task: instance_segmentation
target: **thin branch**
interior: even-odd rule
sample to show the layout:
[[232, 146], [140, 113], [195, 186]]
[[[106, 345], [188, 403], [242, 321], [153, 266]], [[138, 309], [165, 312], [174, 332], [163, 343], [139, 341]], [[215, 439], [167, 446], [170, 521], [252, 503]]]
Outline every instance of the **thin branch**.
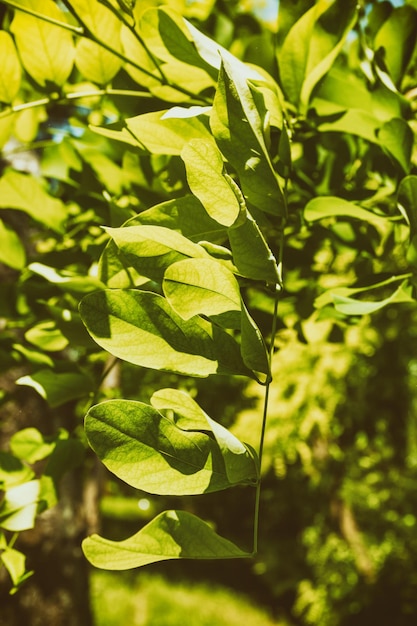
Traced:
[[84, 31], [82, 27], [69, 24], [43, 14], [41, 14], [34, 10], [24, 6], [12, 0], [0, 0], [1, 3], [11, 8], [13, 8], [27, 14], [59, 27], [70, 31], [80, 36], [84, 36]]
[[60, 97], [46, 97], [38, 100], [11, 106], [0, 113], [0, 119], [21, 112], [25, 110], [42, 106], [46, 106], [52, 102], [60, 104], [73, 100], [91, 97], [114, 96], [118, 96], [153, 99], [153, 95], [148, 92], [137, 91], [133, 90], [114, 89], [110, 88], [106, 88], [102, 89], [92, 90], [68, 93]]

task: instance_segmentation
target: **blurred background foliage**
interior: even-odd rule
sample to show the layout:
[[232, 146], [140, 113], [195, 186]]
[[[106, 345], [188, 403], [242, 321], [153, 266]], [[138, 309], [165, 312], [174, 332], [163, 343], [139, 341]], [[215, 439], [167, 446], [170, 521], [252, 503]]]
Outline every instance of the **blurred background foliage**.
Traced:
[[[415, 272], [415, 249], [408, 245], [409, 228], [397, 210], [397, 188], [404, 174], [415, 174], [417, 162], [414, 143], [409, 171], [365, 135], [369, 132], [361, 114], [348, 129], [337, 126], [337, 100], [358, 86], [356, 106], [363, 111], [397, 108], [415, 133], [417, 61], [415, 33], [403, 11], [417, 9], [417, 1], [403, 3], [362, 1], [361, 25], [351, 32], [330, 76], [321, 82], [304, 114], [287, 102], [292, 134], [292, 166], [284, 266], [285, 292], [281, 302], [263, 471], [260, 553], [254, 562], [196, 563], [192, 562], [156, 564], [139, 574], [90, 573], [92, 618], [87, 607], [74, 624], [105, 626], [116, 624], [171, 626], [186, 622], [193, 625], [273, 624], [335, 626], [414, 626], [417, 619], [417, 316], [414, 303], [393, 304], [371, 314], [347, 316], [321, 300], [327, 289], [381, 283], [378, 300], [393, 293], [387, 279], [396, 274]], [[52, 559], [71, 559], [61, 548], [71, 544], [72, 556], [82, 536], [100, 526], [107, 537], [123, 538], [172, 502], [135, 491], [110, 476], [86, 448], [81, 422], [93, 396], [133, 398], [146, 401], [158, 387], [178, 385], [192, 393], [209, 415], [228, 426], [240, 437], [257, 447], [262, 399], [257, 386], [242, 379], [189, 380], [116, 363], [94, 346], [76, 313], [79, 298], [94, 287], [97, 264], [107, 239], [100, 225], [116, 226], [154, 204], [183, 194], [187, 184], [178, 158], [143, 154], [95, 133], [88, 128], [164, 107], [154, 98], [98, 92], [97, 81], [74, 69], [58, 91], [24, 73], [11, 99], [14, 109], [0, 112], [1, 167], [0, 192], [0, 243], [1, 489], [19, 483], [25, 471], [42, 477], [43, 500], [61, 513], [40, 512], [35, 528], [4, 527], [4, 542], [21, 529], [16, 545], [35, 572], [13, 597], [7, 595], [12, 585], [3, 567], [0, 624], [11, 626], [28, 611], [43, 611], [43, 624], [52, 624], [57, 614], [45, 604], [16, 600], [38, 583], [38, 598], [51, 592], [53, 582], [40, 583], [46, 569], [52, 570]], [[292, 25], [315, 3], [310, 0], [281, 0], [279, 14], [276, 0], [171, 0], [166, 3], [243, 60], [261, 66], [279, 80], [276, 58]], [[250, 491], [239, 487], [229, 493], [182, 499], [181, 506], [211, 520], [222, 534], [233, 536], [242, 547], [251, 544]], [[316, 195], [332, 195], [359, 202], [391, 220], [382, 223], [330, 218], [308, 223], [301, 212]], [[268, 335], [273, 302], [270, 293], [247, 286], [247, 297], [259, 325]], [[138, 89], [133, 75], [120, 68], [110, 80], [114, 90]], [[402, 52], [379, 65], [368, 50], [376, 51], [390, 39]], [[6, 2], [0, 4], [3, 31], [8, 31], [12, 13]], [[57, 530], [58, 547], [45, 548], [45, 537]], [[73, 468], [58, 466], [64, 452], [73, 459]], [[10, 202], [10, 188], [23, 190], [15, 204]], [[63, 583], [71, 599], [77, 593], [66, 578]], [[331, 91], [335, 100], [327, 110], [323, 103]], [[274, 226], [267, 224], [270, 242], [275, 240]], [[157, 0], [141, 0], [140, 5], [161, 5]], [[331, 83], [347, 80], [341, 92]], [[42, 211], [32, 209], [35, 196]], [[93, 511], [98, 502], [102, 521]], [[58, 496], [56, 486], [66, 471]], [[15, 587], [24, 582], [16, 573]]]

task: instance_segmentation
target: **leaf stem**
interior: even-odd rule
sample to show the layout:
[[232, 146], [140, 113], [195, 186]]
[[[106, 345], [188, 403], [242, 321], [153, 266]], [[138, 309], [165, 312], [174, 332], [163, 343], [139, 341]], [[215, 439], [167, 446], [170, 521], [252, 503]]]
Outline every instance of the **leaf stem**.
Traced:
[[60, 104], [68, 101], [85, 98], [107, 96], [119, 96], [143, 98], [147, 98], [152, 99], [154, 96], [148, 92], [122, 89], [104, 88], [103, 89], [89, 90], [69, 93], [65, 94], [61, 97], [50, 96], [37, 100], [16, 105], [11, 106], [0, 113], [0, 119], [23, 111], [29, 109], [50, 104], [52, 102]]
[[82, 27], [69, 24], [43, 14], [41, 14], [34, 10], [24, 6], [12, 0], [0, 0], [2, 4], [10, 7], [37, 18], [52, 24], [59, 27], [70, 31], [81, 36], [85, 33]]
[[[261, 487], [261, 476], [263, 452], [268, 413], [270, 389], [272, 381], [272, 377], [266, 383], [263, 407], [262, 422], [258, 454], [259, 460], [259, 475], [256, 487], [253, 533], [253, 557], [258, 553], [259, 522]], [[274, 301], [274, 307], [268, 358], [270, 369], [272, 373], [272, 363], [274, 351], [275, 339], [277, 331], [278, 313], [278, 307], [281, 294], [283, 288], [282, 273], [283, 252], [284, 244], [284, 225], [280, 233], [278, 268], [280, 274], [279, 281], [276, 285]]]

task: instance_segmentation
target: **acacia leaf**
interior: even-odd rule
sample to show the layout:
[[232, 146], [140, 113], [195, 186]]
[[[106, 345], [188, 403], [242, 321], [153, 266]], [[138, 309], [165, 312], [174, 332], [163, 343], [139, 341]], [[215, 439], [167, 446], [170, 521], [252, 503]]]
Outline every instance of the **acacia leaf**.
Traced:
[[0, 101], [6, 103], [11, 103], [18, 93], [20, 88], [22, 71], [21, 65], [13, 39], [8, 32], [2, 30], [0, 33]]
[[222, 225], [227, 227], [232, 225], [237, 219], [241, 212], [241, 206], [235, 193], [224, 175], [224, 167], [223, 158], [214, 141], [205, 139], [192, 139], [183, 148], [181, 155], [186, 167], [187, 179], [190, 188], [193, 193], [202, 203], [210, 217]]
[[[26, 70], [39, 85], [44, 86], [48, 83], [52, 83], [58, 86], [63, 86], [72, 71], [75, 53], [72, 34], [66, 30], [39, 18], [20, 11], [16, 11], [11, 27], [21, 59]], [[65, 17], [52, 0], [20, 0], [20, 4], [34, 11], [64, 22]]]
[[[86, 434], [90, 445], [107, 468], [118, 477], [133, 487], [158, 495], [192, 495], [222, 490], [240, 483], [253, 483], [257, 476], [256, 466], [246, 447], [229, 432], [200, 411], [200, 415], [195, 419], [196, 410], [193, 406], [194, 415], [188, 416], [186, 429], [169, 414], [173, 411], [168, 398], [168, 403], [155, 402], [159, 408], [171, 410], [166, 416], [154, 407], [141, 402], [126, 400], [110, 400], [94, 406], [88, 412], [85, 421]], [[182, 395], [181, 399], [185, 406], [194, 402], [186, 393], [178, 392], [174, 398], [178, 402], [178, 394]], [[176, 390], [163, 390], [174, 395]]]
[[208, 140], [212, 140], [210, 133], [202, 121], [198, 117], [182, 118], [173, 118], [165, 116], [166, 111], [158, 111], [147, 113], [131, 118], [126, 119], [126, 123], [127, 127], [130, 132], [146, 150], [153, 154], [176, 155], [180, 155], [183, 148], [187, 142], [194, 138], [204, 138]]
[[284, 41], [279, 57], [280, 76], [284, 90], [291, 103], [299, 107], [301, 114], [306, 112], [313, 89], [329, 70], [342, 48], [348, 34], [356, 21], [357, 13], [357, 4], [355, 0], [336, 0], [330, 4], [327, 0], [319, 0], [313, 7], [303, 14], [297, 22], [293, 25]]
[[57, 232], [63, 232], [64, 222], [67, 216], [67, 211], [65, 206], [62, 201], [49, 195], [45, 189], [44, 185], [34, 177], [10, 170], [7, 170], [0, 179], [0, 208], [12, 208], [21, 210], [30, 215], [32, 218]]
[[286, 207], [282, 191], [266, 147], [264, 135], [264, 127], [267, 114], [263, 99], [255, 98], [244, 76], [234, 70], [233, 66], [224, 57], [219, 76], [218, 88], [215, 95], [212, 112], [210, 118], [210, 124], [213, 135], [223, 155], [238, 173], [244, 196], [248, 203], [261, 210], [276, 216], [282, 216], [286, 214]]
[[[185, 259], [170, 265], [165, 272], [163, 282], [164, 293], [173, 308], [182, 318], [187, 320], [196, 315], [203, 314], [214, 320], [223, 315], [230, 319], [237, 317], [232, 315], [237, 312], [240, 321], [241, 300], [238, 282], [232, 272], [216, 260], [209, 258], [205, 259]], [[227, 327], [236, 328], [234, 323]]]
[[213, 559], [250, 557], [248, 553], [244, 552], [231, 542], [220, 536], [206, 523], [189, 512], [169, 510], [161, 513], [133, 536], [118, 542], [109, 540], [95, 534], [83, 541], [82, 548], [86, 557], [95, 567], [114, 570], [121, 570], [130, 569], [165, 560], [184, 558], [191, 559]]
[[107, 290], [90, 294], [80, 302], [80, 313], [89, 333], [100, 346], [115, 356], [134, 364], [153, 369], [169, 371], [197, 377], [205, 377], [211, 374], [240, 374], [252, 376], [244, 365], [240, 355], [239, 346], [233, 338], [222, 329], [199, 317], [184, 320], [174, 311], [165, 298], [154, 293], [128, 289], [126, 290]]
[[312, 222], [331, 217], [344, 217], [358, 219], [374, 225], [379, 225], [387, 219], [383, 216], [380, 216], [353, 203], [337, 197], [331, 196], [319, 196], [308, 202], [304, 211], [304, 216], [307, 221]]

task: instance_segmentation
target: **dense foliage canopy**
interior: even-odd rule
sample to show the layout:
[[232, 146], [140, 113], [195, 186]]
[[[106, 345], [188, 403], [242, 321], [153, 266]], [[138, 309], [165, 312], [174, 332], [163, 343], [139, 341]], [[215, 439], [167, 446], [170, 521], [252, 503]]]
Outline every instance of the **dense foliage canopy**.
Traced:
[[[62, 483], [77, 475], [84, 555], [95, 567], [125, 569], [172, 559], [243, 559], [259, 583], [278, 614], [296, 623], [326, 626], [414, 624], [417, 616], [417, 488], [416, 357], [417, 159], [415, 145], [417, 3], [361, 2], [354, 0], [280, 0], [278, 13], [248, 2], [117, 0], [1, 0], [0, 63], [0, 144], [2, 148], [0, 187], [0, 349], [2, 430], [0, 460], [0, 556], [14, 591], [22, 594], [32, 574], [26, 566], [25, 535], [65, 499]], [[104, 522], [100, 531], [89, 495], [92, 482], [100, 492], [99, 503]], [[130, 535], [109, 523], [118, 509], [130, 528], [135, 527]], [[35, 398], [40, 411], [34, 420], [28, 408]], [[15, 400], [24, 397], [26, 409], [18, 414]]]

